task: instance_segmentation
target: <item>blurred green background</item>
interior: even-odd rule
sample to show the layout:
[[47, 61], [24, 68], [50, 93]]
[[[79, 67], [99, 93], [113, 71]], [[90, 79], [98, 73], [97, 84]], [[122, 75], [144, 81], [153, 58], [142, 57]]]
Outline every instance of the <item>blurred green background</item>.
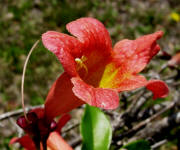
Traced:
[[[151, 33], [161, 29], [165, 32], [164, 36], [160, 41], [161, 49], [172, 55], [176, 53], [180, 48], [180, 0], [107, 0], [29, 0], [1, 0], [0, 3], [0, 114], [12, 110], [16, 109], [21, 107], [20, 96], [20, 90], [22, 70], [25, 59], [30, 49], [36, 40], [40, 39], [42, 34], [43, 33], [49, 30], [55, 30], [61, 32], [67, 33], [65, 26], [67, 23], [81, 17], [94, 17], [100, 20], [107, 28], [111, 36], [113, 43], [125, 38], [133, 39], [142, 35]], [[26, 105], [35, 105], [42, 104], [52, 83], [59, 75], [62, 71], [62, 68], [56, 57], [46, 50], [40, 43], [31, 56], [26, 73], [25, 86], [25, 99]], [[8, 129], [10, 131], [3, 131], [3, 125], [0, 124], [0, 149], [4, 150], [9, 149], [8, 144], [9, 140], [16, 132], [12, 125]], [[146, 71], [152, 67], [157, 71], [165, 61], [159, 61], [158, 64], [152, 63]], [[164, 74], [171, 73], [168, 70]], [[155, 62], [158, 60], [152, 60]]]

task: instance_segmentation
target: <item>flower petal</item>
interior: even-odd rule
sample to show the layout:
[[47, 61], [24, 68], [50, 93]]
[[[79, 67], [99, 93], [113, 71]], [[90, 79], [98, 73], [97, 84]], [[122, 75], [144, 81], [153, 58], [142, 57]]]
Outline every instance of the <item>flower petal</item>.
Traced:
[[[83, 43], [83, 47], [85, 51], [90, 52], [88, 51], [92, 51], [95, 49], [97, 49], [105, 52], [103, 53], [108, 53], [111, 51], [112, 47], [111, 39], [110, 38], [109, 34], [107, 30], [102, 23], [97, 20], [93, 18], [81, 18], [67, 24], [66, 28], [72, 35], [76, 36], [79, 40], [79, 41]], [[107, 51], [104, 51], [105, 49]]]
[[152, 34], [146, 35], [139, 38], [135, 40], [123, 40], [117, 43], [114, 47], [114, 52], [113, 57], [116, 64], [120, 67], [122, 67], [132, 73], [138, 73], [144, 69], [144, 68], [149, 62], [153, 56], [157, 54], [160, 49], [159, 45], [155, 42], [162, 37], [163, 33], [162, 31], [159, 31]]
[[74, 86], [73, 89], [73, 91], [76, 96], [90, 105], [103, 108], [106, 109], [114, 109], [118, 107], [119, 103], [119, 99], [118, 92], [115, 90], [99, 88], [95, 88], [87, 84], [78, 77], [75, 78], [75, 77], [71, 79], [71, 80]]
[[42, 41], [45, 47], [55, 54], [58, 55], [60, 50], [63, 49], [67, 50], [73, 57], [78, 57], [81, 53], [82, 48], [81, 50], [81, 48], [82, 44], [74, 37], [70, 36], [66, 34], [61, 33], [53, 31], [49, 31], [45, 33], [42, 36]]
[[42, 35], [42, 41], [45, 47], [55, 54], [59, 60], [62, 64], [64, 68], [64, 70], [68, 72], [70, 75], [75, 76], [77, 75], [76, 70], [74, 58], [79, 56], [81, 53], [81, 43], [75, 38], [71, 36], [64, 34], [53, 31], [48, 31]]
[[134, 90], [134, 89], [142, 87], [146, 85], [147, 81], [145, 77], [140, 75], [132, 75], [131, 78], [128, 79], [123, 81], [124, 82], [120, 82], [122, 83], [118, 86], [117, 90], [120, 92], [121, 91], [125, 91]]
[[40, 119], [44, 118], [44, 108], [36, 108], [31, 110], [28, 112], [33, 112], [37, 115], [38, 119]]
[[146, 86], [147, 89], [153, 92], [153, 99], [162, 98], [166, 97], [168, 95], [169, 91], [168, 87], [163, 81], [159, 80], [152, 80], [148, 81], [148, 82]]
[[172, 67], [180, 65], [180, 52], [179, 52], [173, 56], [168, 62], [168, 65]]
[[60, 133], [62, 128], [64, 127], [67, 122], [71, 119], [71, 116], [69, 114], [66, 114], [62, 115], [57, 124], [57, 126], [56, 131]]
[[27, 135], [24, 136], [20, 138], [16, 138], [18, 137], [13, 138], [10, 140], [10, 144], [19, 143], [20, 143], [22, 147], [23, 147], [27, 150], [36, 150], [36, 147], [32, 139]]
[[118, 67], [114, 62], [111, 62], [105, 67], [104, 72], [101, 79], [99, 83], [99, 87], [104, 88], [110, 88], [115, 89], [119, 91], [130, 90], [132, 90], [139, 87], [146, 85], [146, 81], [145, 77], [144, 77], [140, 75], [134, 75], [132, 74], [127, 70], [122, 67]]
[[51, 119], [57, 116], [68, 112], [74, 108], [75, 108], [83, 104], [84, 102], [80, 100], [76, 97], [72, 91], [72, 88], [73, 86], [70, 80], [70, 78], [67, 73], [63, 73], [54, 83], [51, 88], [46, 99], [45, 104], [45, 113], [47, 117]]
[[76, 65], [77, 71], [79, 75], [85, 82], [94, 86], [95, 87], [97, 87], [103, 72], [104, 67], [108, 60], [109, 56], [111, 56], [112, 50], [112, 45], [110, 37], [108, 32], [102, 23], [97, 20], [93, 18], [81, 18], [71, 22], [66, 26], [68, 31], [73, 35], [77, 37], [79, 41], [83, 43], [83, 48], [82, 57], [78, 58], [76, 58]]
[[[110, 62], [106, 67], [103, 75], [100, 82], [99, 83], [99, 87], [103, 88], [107, 88], [116, 89], [118, 92], [125, 91], [133, 90], [140, 87], [147, 86], [147, 89], [151, 90], [154, 94], [154, 99], [167, 96], [168, 92], [168, 88], [166, 84], [162, 81], [157, 80], [153, 80], [147, 81], [145, 77], [141, 75], [135, 75], [128, 72], [129, 71], [123, 68], [124, 67], [120, 67], [118, 68], [114, 63]], [[157, 84], [157, 88], [156, 86]]]
[[63, 138], [56, 132], [54, 132], [50, 133], [50, 134], [47, 141], [47, 147], [52, 150], [73, 150]]

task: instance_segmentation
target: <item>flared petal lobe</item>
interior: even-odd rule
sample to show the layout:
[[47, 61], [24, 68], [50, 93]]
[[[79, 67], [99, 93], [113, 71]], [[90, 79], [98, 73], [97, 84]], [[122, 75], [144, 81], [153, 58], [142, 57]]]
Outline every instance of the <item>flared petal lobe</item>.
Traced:
[[163, 81], [159, 80], [151, 80], [147, 83], [146, 87], [147, 89], [153, 92], [153, 99], [162, 98], [166, 97], [168, 95], [169, 91], [168, 87]]
[[81, 49], [82, 44], [74, 37], [70, 36], [66, 34], [61, 33], [53, 31], [49, 31], [45, 33], [42, 36], [42, 41], [45, 47], [52, 52], [57, 55], [58, 55], [61, 49], [65, 49], [66, 50], [74, 57], [79, 57], [82, 52], [82, 47]]
[[51, 88], [46, 99], [45, 104], [45, 113], [48, 118], [53, 118], [64, 113], [66, 113], [75, 108], [83, 104], [84, 104], [84, 102], [80, 100], [76, 97], [72, 91], [73, 85], [70, 80], [70, 78], [68, 74], [67, 73], [63, 73], [54, 83]]
[[127, 79], [122, 82], [121, 83], [118, 87], [117, 90], [120, 91], [128, 91], [136, 89], [142, 87], [146, 85], [147, 81], [145, 77], [141, 75], [133, 75], [128, 79]]
[[117, 43], [114, 47], [114, 60], [116, 64], [120, 67], [122, 67], [127, 70], [131, 73], [138, 73], [143, 70], [146, 65], [148, 64], [152, 57], [158, 53], [160, 49], [159, 45], [155, 42], [162, 37], [163, 33], [162, 31], [159, 31], [152, 34], [146, 35], [139, 38], [135, 40], [123, 40]]
[[110, 88], [118, 90], [119, 92], [122, 91], [132, 90], [143, 86], [146, 85], [146, 81], [145, 77], [144, 77], [140, 75], [136, 75], [131, 73], [127, 70], [124, 69], [122, 65], [122, 67], [118, 67], [113, 61], [106, 65], [106, 66], [103, 73], [102, 77], [99, 83], [99, 87], [104, 88]]
[[117, 43], [114, 48], [113, 50], [112, 59], [105, 67], [99, 86], [103, 88], [111, 88], [119, 90], [117, 91], [132, 90], [146, 85], [146, 79], [142, 76], [136, 74], [143, 70], [146, 65], [148, 64], [151, 59], [160, 49], [159, 45], [155, 42], [164, 34], [160, 31], [153, 34], [143, 36], [135, 40], [123, 40]]
[[10, 144], [18, 143], [24, 148], [26, 149], [24, 150], [36, 150], [36, 147], [32, 139], [27, 135], [24, 136], [20, 138], [18, 138], [16, 137], [11, 139]]
[[105, 49], [105, 53], [109, 53], [111, 51], [112, 47], [111, 39], [107, 30], [101, 22], [93, 18], [81, 18], [67, 24], [66, 28], [71, 34], [77, 37], [79, 41], [83, 43], [83, 49], [84, 49], [83, 53], [89, 53], [94, 50], [97, 49], [100, 51], [104, 51]]
[[45, 47], [56, 55], [56, 56], [62, 64], [64, 68], [64, 70], [68, 72], [71, 76], [75, 76], [77, 75], [75, 63], [74, 59], [77, 57], [79, 57], [81, 54], [82, 49], [81, 47], [81, 43], [75, 38], [71, 36], [57, 32], [53, 31], [48, 31], [42, 35], [42, 41]]
[[76, 96], [84, 101], [90, 105], [103, 108], [106, 109], [114, 109], [118, 107], [119, 103], [119, 99], [118, 92], [116, 90], [108, 89], [99, 88], [95, 88], [89, 85], [84, 82], [79, 78], [78, 77], [76, 78], [72, 78], [71, 80], [74, 86], [72, 90]]
[[52, 134], [51, 132], [47, 141], [47, 147], [51, 150], [73, 150], [63, 138], [56, 132], [52, 132]]

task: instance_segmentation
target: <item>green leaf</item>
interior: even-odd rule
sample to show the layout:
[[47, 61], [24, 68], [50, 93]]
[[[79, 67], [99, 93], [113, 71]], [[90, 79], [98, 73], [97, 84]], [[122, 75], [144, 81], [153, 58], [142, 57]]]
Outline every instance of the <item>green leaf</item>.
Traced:
[[85, 112], [82, 118], [81, 124], [80, 126], [83, 143], [82, 150], [108, 150], [110, 146], [112, 135], [112, 129], [109, 121], [103, 112], [99, 109], [98, 108], [87, 105], [86, 104]]
[[119, 150], [125, 150], [123, 149], [130, 150], [151, 150], [151, 148], [149, 142], [145, 140], [139, 140], [132, 142], [124, 146], [122, 146], [124, 147]]

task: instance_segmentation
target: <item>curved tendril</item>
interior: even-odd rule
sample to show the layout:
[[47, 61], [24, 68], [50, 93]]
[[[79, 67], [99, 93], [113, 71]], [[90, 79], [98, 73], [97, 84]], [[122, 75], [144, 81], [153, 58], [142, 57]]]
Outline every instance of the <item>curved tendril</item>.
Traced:
[[31, 54], [39, 42], [39, 40], [37, 40], [32, 47], [30, 51], [31, 52], [29, 52], [24, 64], [22, 77], [21, 86], [21, 98], [23, 110], [26, 121], [29, 122], [28, 118], [27, 118], [25, 106], [24, 101], [24, 83], [25, 75], [27, 64]]

